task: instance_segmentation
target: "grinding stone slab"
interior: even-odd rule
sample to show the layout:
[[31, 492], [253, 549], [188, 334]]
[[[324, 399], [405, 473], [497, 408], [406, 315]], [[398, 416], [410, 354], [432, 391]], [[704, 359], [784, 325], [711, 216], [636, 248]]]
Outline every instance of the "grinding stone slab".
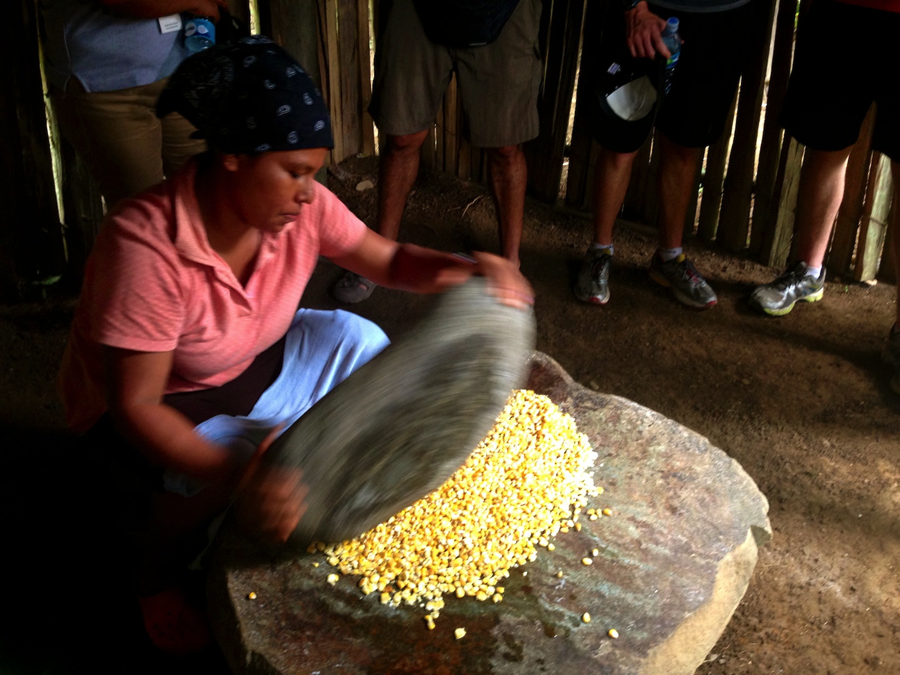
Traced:
[[277, 439], [263, 457], [266, 463], [300, 468], [308, 488], [307, 508], [290, 541], [303, 546], [310, 541], [338, 542], [360, 535], [439, 487], [457, 470], [489, 431], [512, 391], [522, 385], [535, 338], [534, 312], [506, 306], [489, 294], [486, 279], [477, 276], [439, 296], [434, 309], [415, 327], [326, 395]]

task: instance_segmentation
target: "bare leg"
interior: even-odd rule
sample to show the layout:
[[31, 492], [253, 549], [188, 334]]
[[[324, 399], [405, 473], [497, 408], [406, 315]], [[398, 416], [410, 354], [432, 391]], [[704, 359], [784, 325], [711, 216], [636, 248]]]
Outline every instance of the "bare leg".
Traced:
[[613, 245], [613, 232], [615, 221], [622, 207], [630, 180], [633, 163], [638, 152], [620, 153], [601, 147], [596, 166], [593, 199], [594, 241], [604, 246]]
[[377, 221], [378, 232], [386, 238], [396, 241], [398, 237], [400, 224], [405, 207], [419, 170], [420, 148], [430, 132], [426, 130], [413, 134], [398, 136], [387, 136], [387, 141], [380, 159], [379, 172], [378, 214]]
[[658, 185], [658, 192], [660, 204], [659, 229], [659, 248], [676, 248], [682, 246], [684, 226], [696, 174], [696, 169], [702, 150], [701, 148], [688, 148], [675, 143], [660, 132], [657, 136], [661, 151]]
[[807, 148], [800, 178], [797, 209], [798, 229], [797, 252], [799, 259], [812, 267], [821, 267], [828, 248], [831, 232], [843, 197], [845, 176], [849, 156], [852, 146], [840, 151], [823, 151]]
[[499, 235], [502, 255], [514, 263], [519, 264], [519, 251], [523, 227], [527, 174], [527, 165], [520, 145], [487, 149], [491, 191], [497, 213]]

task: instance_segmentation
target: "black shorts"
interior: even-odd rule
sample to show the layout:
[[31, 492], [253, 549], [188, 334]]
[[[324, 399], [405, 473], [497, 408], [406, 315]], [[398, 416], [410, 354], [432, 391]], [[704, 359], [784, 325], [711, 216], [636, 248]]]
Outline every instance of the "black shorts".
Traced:
[[825, 0], [816, 0], [809, 13], [800, 23], [793, 68], [780, 120], [786, 131], [804, 145], [818, 150], [835, 151], [847, 148], [857, 141], [862, 123], [872, 103], [877, 103], [877, 115], [872, 146], [895, 161], [900, 161], [900, 85], [895, 65], [900, 24], [900, 14]]
[[[714, 143], [722, 134], [730, 107], [749, 54], [754, 26], [758, 26], [760, 17], [769, 8], [760, 0], [752, 0], [743, 6], [722, 12], [699, 13], [679, 12], [650, 5], [650, 10], [665, 20], [673, 15], [680, 19], [679, 33], [684, 42], [669, 94], [663, 99], [654, 120], [652, 115], [642, 120], [643, 124], [627, 123], [602, 112], [599, 106], [592, 105], [592, 129], [595, 140], [608, 149], [618, 152], [635, 152], [647, 139], [654, 124], [676, 143], [685, 147], [702, 148]], [[616, 9], [610, 16], [600, 44], [594, 98], [601, 96], [602, 76], [611, 63], [626, 54], [624, 15]]]

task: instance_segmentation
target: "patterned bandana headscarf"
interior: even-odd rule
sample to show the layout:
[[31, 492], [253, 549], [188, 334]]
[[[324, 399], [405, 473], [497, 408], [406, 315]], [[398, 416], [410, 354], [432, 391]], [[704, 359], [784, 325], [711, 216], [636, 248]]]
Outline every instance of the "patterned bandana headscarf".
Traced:
[[157, 116], [161, 117], [174, 111], [179, 113], [199, 129], [192, 136], [206, 139], [212, 148], [225, 153], [236, 154], [316, 148], [334, 148], [329, 115], [320, 92], [300, 65], [283, 49], [266, 37], [254, 36], [232, 43], [216, 46], [186, 59], [171, 77], [157, 104]]

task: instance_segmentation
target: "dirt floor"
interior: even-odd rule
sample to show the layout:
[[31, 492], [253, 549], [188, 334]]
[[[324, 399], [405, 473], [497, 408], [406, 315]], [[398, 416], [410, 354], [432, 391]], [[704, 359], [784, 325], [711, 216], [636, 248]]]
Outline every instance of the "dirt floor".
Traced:
[[[602, 308], [578, 303], [569, 290], [579, 257], [589, 239], [589, 223], [583, 217], [528, 203], [521, 266], [537, 290], [538, 348], [558, 360], [576, 380], [595, 389], [629, 398], [698, 431], [741, 463], [769, 500], [774, 539], [762, 550], [749, 590], [700, 674], [770, 673], [804, 674], [900, 673], [900, 396], [892, 392], [878, 354], [894, 315], [895, 287], [828, 281], [824, 302], [801, 306], [780, 320], [756, 316], [745, 304], [750, 288], [771, 278], [774, 270], [689, 240], [688, 253], [719, 294], [719, 305], [702, 313], [682, 307], [645, 275], [654, 240], [641, 230], [619, 228], [609, 304]], [[117, 672], [177, 672], [172, 663], [151, 659], [128, 600], [106, 592], [121, 572], [90, 519], [97, 500], [87, 499], [89, 480], [65, 434], [52, 383], [74, 307], [73, 298], [56, 297], [47, 302], [0, 307], [0, 423], [3, 466], [0, 509], [6, 534], [4, 627], [0, 634], [0, 673], [115, 672], [109, 653], [128, 653], [134, 665]], [[419, 178], [400, 237], [405, 240], [452, 250], [497, 250], [493, 208], [484, 188], [432, 173]], [[329, 178], [329, 186], [367, 223], [374, 224], [376, 189], [356, 190], [360, 181], [377, 181], [374, 159], [345, 161]], [[356, 310], [396, 334], [424, 307], [422, 298], [380, 289]], [[336, 307], [326, 291], [339, 270], [323, 261], [312, 281], [303, 303], [320, 308]], [[221, 660], [214, 654], [183, 668], [185, 672], [223, 672]]]

